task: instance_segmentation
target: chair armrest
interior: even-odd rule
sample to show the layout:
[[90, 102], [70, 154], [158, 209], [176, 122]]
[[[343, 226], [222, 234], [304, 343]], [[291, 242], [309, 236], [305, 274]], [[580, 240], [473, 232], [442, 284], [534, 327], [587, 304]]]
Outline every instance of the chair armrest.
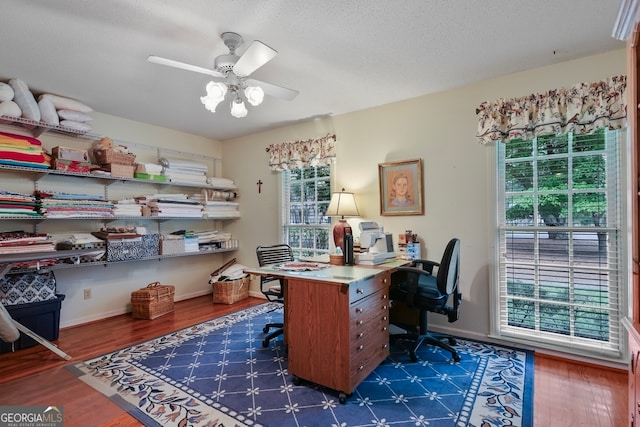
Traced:
[[433, 271], [434, 267], [439, 267], [440, 263], [434, 261], [422, 259], [415, 259], [414, 261], [413, 259], [411, 266], [418, 268], [420, 268], [425, 271], [429, 272], [429, 274], [433, 274]]

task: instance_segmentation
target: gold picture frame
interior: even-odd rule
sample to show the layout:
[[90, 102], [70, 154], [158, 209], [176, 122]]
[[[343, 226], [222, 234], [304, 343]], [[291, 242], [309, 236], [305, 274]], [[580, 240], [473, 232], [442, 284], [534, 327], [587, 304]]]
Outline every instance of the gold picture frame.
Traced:
[[380, 199], [380, 212], [383, 216], [406, 215], [424, 215], [423, 192], [423, 163], [422, 159], [413, 159], [404, 161], [382, 163], [378, 165], [379, 173]]

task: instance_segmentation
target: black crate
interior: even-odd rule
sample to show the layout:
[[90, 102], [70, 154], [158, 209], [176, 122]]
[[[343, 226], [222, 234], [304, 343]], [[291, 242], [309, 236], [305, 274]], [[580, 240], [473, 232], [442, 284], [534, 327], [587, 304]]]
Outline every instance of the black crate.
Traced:
[[[5, 307], [13, 319], [29, 329], [47, 340], [52, 341], [58, 339], [59, 335], [60, 309], [66, 295], [57, 294], [55, 299], [39, 302], [9, 306]], [[30, 337], [21, 332], [20, 337], [17, 341], [13, 343], [13, 349], [17, 350], [33, 346], [39, 344]], [[0, 353], [12, 351], [12, 344], [0, 341]]]

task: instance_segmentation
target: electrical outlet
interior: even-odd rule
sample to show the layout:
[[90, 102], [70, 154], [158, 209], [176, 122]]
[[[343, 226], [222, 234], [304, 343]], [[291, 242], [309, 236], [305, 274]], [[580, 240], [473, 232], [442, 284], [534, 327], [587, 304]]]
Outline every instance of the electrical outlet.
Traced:
[[90, 288], [85, 288], [84, 291], [84, 299], [86, 300], [91, 299], [92, 295], [91, 290]]

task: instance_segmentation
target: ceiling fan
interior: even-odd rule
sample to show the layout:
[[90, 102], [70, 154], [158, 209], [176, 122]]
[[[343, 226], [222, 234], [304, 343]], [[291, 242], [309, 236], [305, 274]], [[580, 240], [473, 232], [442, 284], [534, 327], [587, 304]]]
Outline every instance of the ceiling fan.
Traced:
[[213, 70], [153, 55], [147, 56], [147, 61], [212, 76], [213, 80], [206, 85], [207, 95], [201, 97], [201, 101], [209, 111], [214, 112], [217, 105], [225, 99], [227, 93], [231, 92], [231, 114], [235, 117], [244, 117], [248, 113], [240, 93], [245, 95], [248, 102], [255, 106], [262, 102], [264, 94], [286, 100], [292, 100], [300, 93], [295, 90], [272, 84], [249, 78], [253, 72], [267, 63], [277, 55], [277, 51], [257, 40], [253, 41], [241, 56], [236, 55], [236, 49], [243, 44], [243, 39], [239, 34], [232, 32], [225, 32], [220, 36], [230, 52], [215, 58]]

